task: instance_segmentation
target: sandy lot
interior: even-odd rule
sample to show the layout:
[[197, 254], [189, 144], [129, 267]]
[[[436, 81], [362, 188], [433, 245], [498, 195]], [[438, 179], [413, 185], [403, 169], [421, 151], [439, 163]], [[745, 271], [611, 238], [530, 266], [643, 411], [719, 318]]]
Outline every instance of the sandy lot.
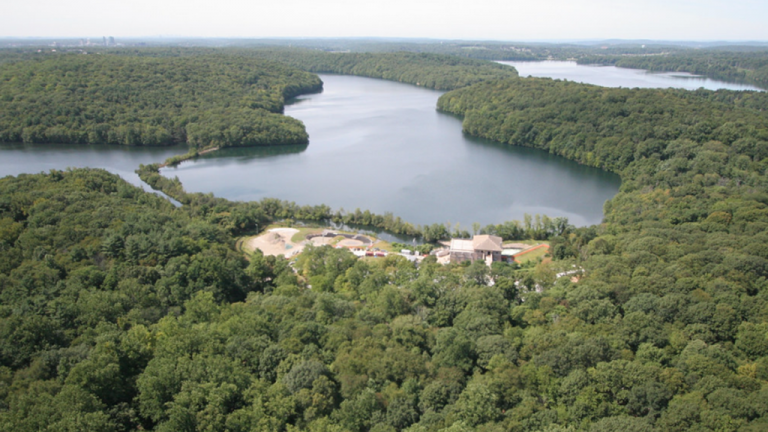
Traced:
[[[288, 258], [292, 257], [302, 252], [306, 245], [310, 244], [315, 246], [330, 245], [339, 237], [314, 237], [310, 240], [305, 240], [298, 243], [291, 242], [291, 237], [300, 231], [292, 228], [274, 228], [259, 236], [248, 239], [242, 245], [244, 250], [252, 251], [258, 249], [262, 251], [264, 255], [271, 256], [275, 256], [282, 255]], [[342, 247], [361, 247], [366, 245], [361, 240], [343, 239], [336, 244]]]
[[254, 250], [258, 249], [262, 251], [264, 255], [273, 256], [283, 255], [289, 257], [299, 253], [303, 250], [304, 246], [291, 242], [291, 238], [298, 230], [290, 228], [275, 228], [260, 236], [250, 239], [243, 245], [246, 250]]
[[347, 247], [357, 247], [365, 245], [362, 241], [349, 239], [345, 239], [338, 242], [339, 247], [340, 246]]
[[316, 246], [329, 245], [332, 243], [333, 239], [332, 237], [315, 237], [310, 240], [312, 244]]

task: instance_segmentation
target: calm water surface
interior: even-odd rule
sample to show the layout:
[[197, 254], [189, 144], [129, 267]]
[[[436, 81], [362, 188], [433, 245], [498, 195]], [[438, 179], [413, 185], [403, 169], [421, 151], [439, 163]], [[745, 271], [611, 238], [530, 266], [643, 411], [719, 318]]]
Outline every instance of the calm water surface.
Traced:
[[87, 167], [102, 168], [121, 177], [132, 184], [143, 187], [146, 191], [152, 190], [146, 184], [141, 181], [135, 171], [140, 164], [148, 164], [164, 160], [173, 155], [186, 153], [188, 146], [154, 147], [134, 147], [107, 145], [51, 144], [16, 144], [0, 143], [0, 177], [29, 173], [47, 172], [53, 169], [80, 168]]
[[326, 204], [335, 209], [368, 209], [376, 213], [390, 212], [414, 224], [450, 222], [469, 229], [473, 222], [485, 224], [523, 218], [524, 213], [568, 217], [572, 224], [583, 225], [600, 223], [603, 203], [617, 193], [620, 182], [617, 176], [533, 149], [518, 148], [468, 138], [462, 135], [460, 119], [435, 111], [436, 102], [441, 92], [380, 80], [348, 76], [320, 75], [325, 84], [323, 93], [303, 97], [285, 109], [285, 113], [304, 122], [310, 137], [309, 146], [280, 149], [241, 149], [212, 153], [207, 157], [162, 170], [165, 176], [178, 176], [188, 191], [210, 192], [234, 200], [256, 200], [266, 197], [277, 197], [303, 204]]
[[[266, 197], [276, 197], [304, 204], [326, 204], [335, 209], [368, 209], [377, 213], [391, 212], [412, 223], [457, 222], [468, 229], [474, 221], [484, 224], [522, 218], [524, 213], [567, 217], [576, 225], [594, 224], [601, 220], [603, 203], [617, 192], [620, 183], [617, 176], [577, 164], [537, 150], [514, 147], [463, 137], [459, 119], [435, 111], [436, 101], [441, 93], [413, 86], [359, 77], [322, 75], [326, 90], [320, 94], [305, 96], [286, 108], [286, 113], [305, 122], [311, 141], [309, 146], [237, 149], [223, 151], [162, 171], [166, 176], [178, 175], [189, 191], [208, 192], [233, 200], [254, 200]], [[144, 186], [134, 172], [138, 165], [161, 161], [172, 155], [186, 152], [185, 146], [159, 148], [106, 146], [0, 144], [0, 177], [75, 167], [100, 167], [119, 175], [131, 183]], [[684, 74], [654, 74], [639, 70], [593, 66], [579, 66], [572, 62], [505, 62], [518, 68], [521, 76], [542, 76], [616, 87], [668, 87], [751, 90], [755, 87], [720, 82]]]
[[579, 65], [575, 62], [559, 61], [529, 62], [518, 62], [500, 61], [499, 63], [515, 66], [521, 77], [547, 77], [597, 85], [606, 87], [645, 88], [682, 88], [690, 90], [695, 90], [702, 87], [711, 90], [722, 89], [763, 91], [758, 88], [750, 85], [724, 82], [682, 72], [655, 73], [637, 69], [619, 68], [612, 66]]

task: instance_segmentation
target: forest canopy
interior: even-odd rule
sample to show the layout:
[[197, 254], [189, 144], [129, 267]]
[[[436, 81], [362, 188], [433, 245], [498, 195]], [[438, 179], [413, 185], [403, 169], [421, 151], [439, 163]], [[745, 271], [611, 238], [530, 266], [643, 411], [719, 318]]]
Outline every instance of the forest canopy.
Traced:
[[[85, 169], [0, 179], [0, 430], [186, 431], [437, 432], [606, 432], [765, 431], [768, 427], [768, 134], [765, 94], [752, 92], [612, 89], [552, 80], [514, 78], [481, 83], [443, 95], [439, 108], [463, 116], [465, 132], [515, 145], [528, 145], [621, 174], [622, 191], [605, 205], [605, 222], [579, 229], [556, 223], [534, 235], [549, 239], [551, 260], [529, 268], [480, 262], [442, 266], [429, 256], [418, 267], [404, 258], [358, 259], [345, 249], [309, 247], [294, 261], [237, 251], [236, 239], [279, 219], [339, 217], [345, 222], [382, 223], [415, 234], [413, 227], [389, 214], [381, 217], [362, 211], [334, 215], [327, 206], [304, 207], [271, 199], [254, 202], [232, 202], [209, 195], [184, 193], [181, 183], [158, 175], [155, 167], [142, 167], [151, 184], [185, 198], [178, 208], [103, 171]], [[514, 236], [523, 232], [505, 224], [483, 228], [480, 233]], [[440, 239], [446, 233], [432, 226], [421, 233]]]
[[318, 49], [261, 47], [255, 48], [180, 48], [165, 47], [134, 50], [126, 49], [108, 50], [116, 55], [160, 57], [194, 57], [214, 53], [239, 57], [253, 57], [283, 63], [302, 70], [317, 73], [329, 73], [370, 77], [383, 79], [416, 85], [439, 90], [452, 90], [487, 80], [515, 77], [519, 75], [514, 67], [486, 61], [433, 53], [395, 52], [330, 52]]
[[322, 89], [322, 83], [317, 76], [280, 64], [251, 58], [211, 55], [182, 58], [155, 58], [98, 54], [79, 55], [66, 54], [0, 64], [0, 141], [35, 143], [102, 143], [128, 145], [168, 145], [176, 143], [186, 143], [195, 148], [226, 146], [298, 144], [309, 142], [302, 122], [281, 115], [286, 98]]
[[689, 140], [696, 149], [710, 141], [718, 141], [733, 153], [737, 149], [758, 163], [764, 158], [768, 139], [768, 119], [763, 112], [768, 109], [768, 94], [761, 92], [739, 92], [723, 90], [641, 89], [608, 88], [572, 82], [539, 78], [490, 81], [444, 94], [437, 103], [440, 110], [463, 116], [463, 130], [469, 134], [515, 145], [534, 147], [589, 165], [620, 173], [633, 161], [654, 156], [665, 160], [670, 154], [664, 150], [670, 143]]
[[363, 76], [413, 84], [439, 90], [452, 90], [487, 80], [513, 77], [517, 77], [517, 72], [513, 67], [485, 61], [438, 54], [401, 52], [395, 53], [331, 53], [314, 50], [253, 50], [248, 53], [257, 57], [282, 62], [301, 69], [317, 73], [332, 73]]
[[117, 144], [126, 145], [165, 145], [185, 143], [196, 149], [235, 146], [307, 144], [308, 137], [301, 121], [281, 115], [285, 101], [297, 95], [322, 90], [322, 83], [316, 75], [301, 71], [357, 75], [403, 82], [440, 90], [455, 89], [486, 80], [518, 76], [514, 68], [489, 62], [435, 54], [399, 53], [329, 53], [320, 51], [293, 49], [163, 49], [116, 50], [87, 54], [47, 54], [4, 52], [0, 64], [0, 142]]

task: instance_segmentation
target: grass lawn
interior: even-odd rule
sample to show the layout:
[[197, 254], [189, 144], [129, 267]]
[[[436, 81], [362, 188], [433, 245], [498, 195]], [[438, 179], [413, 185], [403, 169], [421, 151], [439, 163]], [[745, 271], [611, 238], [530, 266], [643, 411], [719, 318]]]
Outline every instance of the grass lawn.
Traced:
[[398, 252], [399, 252], [399, 250], [395, 250], [394, 246], [390, 243], [383, 240], [378, 240], [374, 242], [373, 247], [384, 251], [393, 253]]
[[527, 253], [523, 252], [515, 257], [515, 261], [521, 264], [531, 261], [535, 261], [539, 258], [543, 259], [545, 255], [549, 253], [549, 249], [548, 245], [546, 246], [537, 248]]
[[322, 233], [323, 229], [321, 228], [303, 228], [291, 227], [300, 231], [294, 234], [291, 238], [291, 242], [298, 244], [300, 242], [306, 240], [306, 236], [310, 234]]
[[530, 240], [506, 240], [502, 242], [503, 244], [516, 243], [531, 245], [533, 246], [541, 244], [549, 244], [549, 241], [533, 240], [528, 239]]

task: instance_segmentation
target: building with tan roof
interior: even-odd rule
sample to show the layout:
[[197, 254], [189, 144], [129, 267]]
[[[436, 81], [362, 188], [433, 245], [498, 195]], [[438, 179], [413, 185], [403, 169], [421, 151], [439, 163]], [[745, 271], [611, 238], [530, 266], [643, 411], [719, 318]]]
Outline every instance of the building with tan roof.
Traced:
[[466, 261], [484, 260], [489, 265], [493, 262], [501, 261], [502, 245], [502, 238], [497, 236], [489, 235], [476, 235], [471, 239], [451, 239], [450, 248], [450, 261], [456, 263]]

